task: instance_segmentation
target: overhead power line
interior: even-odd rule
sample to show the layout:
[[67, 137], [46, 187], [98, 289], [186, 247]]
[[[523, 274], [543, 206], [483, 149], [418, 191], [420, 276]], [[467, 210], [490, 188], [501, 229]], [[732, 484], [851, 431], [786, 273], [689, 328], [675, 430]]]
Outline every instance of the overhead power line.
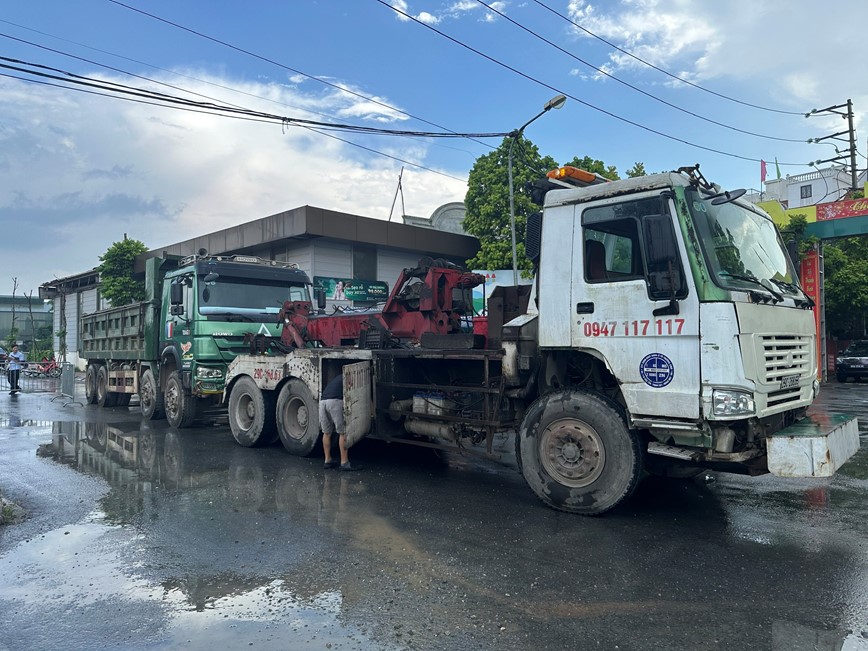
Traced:
[[[214, 37], [208, 35], [124, 3], [119, 0], [108, 0], [114, 4], [208, 40], [247, 55], [331, 87], [343, 93], [349, 94], [405, 116], [445, 131], [452, 131], [446, 127], [417, 116], [369, 96], [351, 90], [345, 87], [304, 72]], [[490, 146], [480, 142], [479, 144]]]
[[583, 32], [635, 60], [677, 81], [725, 100], [760, 110], [781, 114], [799, 116], [803, 116], [805, 112], [798, 112], [772, 108], [744, 101], [712, 90], [678, 76], [643, 59], [596, 34], [554, 9], [539, 0], [533, 0], [536, 4], [561, 18]]
[[720, 122], [693, 112], [661, 98], [621, 79], [603, 69], [598, 67], [574, 54], [508, 16], [483, 0], [475, 0], [481, 5], [524, 31], [600, 74], [641, 94], [678, 111], [717, 126], [748, 135], [760, 138], [784, 142], [805, 143], [805, 139], [796, 139], [779, 137], [753, 132]]
[[[565, 96], [582, 105], [622, 122], [670, 140], [698, 149], [745, 161], [756, 162], [762, 162], [762, 158], [754, 158], [698, 144], [661, 131], [624, 117], [606, 109], [595, 105], [550, 84], [534, 77], [472, 47], [425, 22], [420, 20], [383, 0], [374, 0], [394, 12], [399, 14], [421, 26], [434, 32], [454, 43], [495, 64], [516, 74], [538, 85]], [[795, 166], [803, 167], [804, 163], [795, 163], [783, 162], [778, 165]], [[118, 0], [109, 0], [115, 2]]]

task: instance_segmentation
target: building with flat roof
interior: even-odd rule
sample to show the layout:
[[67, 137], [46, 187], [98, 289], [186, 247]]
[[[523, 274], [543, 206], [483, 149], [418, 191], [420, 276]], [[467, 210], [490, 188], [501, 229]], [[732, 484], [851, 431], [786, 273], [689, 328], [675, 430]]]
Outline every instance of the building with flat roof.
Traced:
[[[462, 266], [479, 251], [479, 242], [475, 237], [460, 233], [442, 231], [428, 226], [391, 222], [310, 206], [304, 206], [151, 250], [135, 258], [134, 272], [143, 276], [146, 258], [175, 255], [186, 256], [206, 252], [210, 255], [231, 255], [240, 254], [296, 263], [316, 285], [333, 286], [339, 281], [356, 281], [385, 284], [389, 292], [402, 269], [417, 266], [421, 257], [442, 258]], [[76, 275], [43, 283], [39, 289], [41, 298], [55, 298], [54, 331], [66, 330], [67, 361], [78, 363], [79, 338], [78, 321], [80, 315], [91, 313], [105, 306], [99, 294], [99, 272], [94, 269]], [[373, 301], [352, 301], [329, 298], [328, 304], [336, 306], [369, 306]]]

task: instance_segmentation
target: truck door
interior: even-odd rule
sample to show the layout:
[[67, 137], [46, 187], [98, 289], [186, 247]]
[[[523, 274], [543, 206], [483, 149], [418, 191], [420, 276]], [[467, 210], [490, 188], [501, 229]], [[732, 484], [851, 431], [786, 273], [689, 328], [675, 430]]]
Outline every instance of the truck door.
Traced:
[[179, 356], [182, 370], [190, 371], [194, 357], [192, 327], [195, 307], [194, 302], [193, 279], [192, 275], [184, 275], [173, 279], [169, 287], [169, 297], [170, 307], [166, 314], [166, 322], [164, 336], [167, 345], [175, 345]]
[[572, 302], [574, 313], [571, 329], [572, 347], [594, 351], [606, 362], [619, 383], [629, 410], [632, 415], [690, 419], [699, 417], [699, 307], [691, 276], [684, 272], [685, 249], [680, 230], [673, 220], [674, 206], [667, 193], [656, 192], [627, 198], [612, 199], [576, 206], [576, 223], [579, 227], [573, 230]]
[[371, 362], [364, 361], [343, 366], [344, 408], [344, 416], [347, 440], [347, 444], [351, 446], [365, 436], [370, 430], [372, 422], [372, 401]]

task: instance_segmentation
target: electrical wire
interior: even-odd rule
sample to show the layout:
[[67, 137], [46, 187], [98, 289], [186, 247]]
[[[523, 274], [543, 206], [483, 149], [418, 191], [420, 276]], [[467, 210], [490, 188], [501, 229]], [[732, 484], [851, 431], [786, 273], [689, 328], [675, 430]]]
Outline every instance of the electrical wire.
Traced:
[[[218, 113], [203, 108], [181, 107], [159, 103], [166, 100], [152, 101], [144, 99], [114, 94], [114, 89], [108, 89], [113, 92], [101, 92], [84, 88], [74, 87], [42, 80], [28, 78], [0, 72], [0, 77], [4, 77], [35, 84], [53, 87], [121, 100], [166, 108], [241, 120], [273, 124], [274, 120], [247, 116]], [[408, 165], [418, 169], [431, 172], [466, 184], [467, 179], [454, 176], [438, 170], [433, 169], [417, 163], [396, 157], [381, 151], [344, 139], [311, 126], [300, 124], [299, 126], [324, 136], [332, 138], [361, 149]], [[0, 68], [11, 68], [10, 66], [0, 65]], [[41, 75], [50, 79], [50, 75]], [[28, 74], [38, 74], [27, 71]]]
[[483, 0], [475, 0], [481, 5], [514, 25], [566, 55], [610, 79], [662, 104], [688, 115], [711, 124], [750, 136], [776, 141], [798, 143], [805, 143], [805, 140], [779, 137], [753, 132], [720, 122], [693, 112], [661, 98], [621, 79], [603, 69], [596, 66], [572, 53], [503, 13]]
[[[155, 66], [151, 64], [86, 45], [0, 19], [0, 23], [4, 23], [22, 29], [65, 42], [167, 73], [171, 75], [186, 78], [204, 84], [232, 92], [241, 94], [261, 101], [265, 101], [334, 120], [334, 116], [319, 112], [309, 108], [301, 109], [281, 101], [257, 95], [210, 81]], [[136, 78], [146, 80], [152, 83], [169, 87], [201, 97], [215, 101], [222, 101], [212, 97], [150, 78], [135, 74], [128, 71], [42, 45], [6, 34], [0, 33], [1, 36], [41, 49], [68, 57]], [[474, 156], [475, 154], [467, 150], [436, 143], [434, 146], [461, 152]], [[488, 143], [477, 141], [486, 146], [493, 149]], [[233, 107], [242, 108], [238, 105], [226, 102]]]
[[114, 4], [164, 23], [187, 32], [229, 48], [233, 50], [247, 55], [331, 87], [343, 93], [347, 93], [408, 117], [445, 131], [452, 131], [439, 124], [426, 120], [376, 99], [351, 90], [347, 88], [301, 71], [271, 59], [184, 26], [174, 22], [124, 3], [119, 0], [107, 0]]
[[133, 95], [170, 103], [191, 106], [208, 110], [239, 114], [271, 120], [289, 126], [314, 126], [326, 130], [345, 131], [370, 135], [409, 136], [432, 138], [476, 138], [505, 137], [509, 132], [479, 133], [437, 132], [427, 132], [389, 129], [341, 123], [331, 123], [277, 115], [242, 108], [234, 105], [206, 103], [133, 87], [115, 82], [93, 79], [48, 66], [0, 56], [0, 60], [59, 73], [64, 76], [54, 75], [0, 63], [0, 67], [30, 74], [120, 93]]
[[725, 100], [756, 109], [785, 115], [806, 116], [806, 112], [798, 112], [772, 108], [747, 102], [712, 90], [680, 77], [643, 59], [596, 34], [550, 7], [539, 0], [533, 0], [536, 4], [561, 18], [583, 32], [635, 60], [675, 80]]
[[[386, 0], [374, 0], [394, 12], [442, 36], [448, 40], [499, 66], [512, 72], [538, 85], [565, 96], [582, 105], [622, 122], [672, 141], [677, 142], [698, 149], [741, 160], [752, 162], [760, 162], [765, 159], [746, 156], [698, 144], [666, 133], [624, 117], [579, 98], [546, 82], [540, 80], [472, 47], [402, 10], [389, 4]], [[803, 163], [778, 162], [779, 165], [798, 167], [804, 167]], [[117, 2], [117, 0], [108, 0], [112, 2]]]

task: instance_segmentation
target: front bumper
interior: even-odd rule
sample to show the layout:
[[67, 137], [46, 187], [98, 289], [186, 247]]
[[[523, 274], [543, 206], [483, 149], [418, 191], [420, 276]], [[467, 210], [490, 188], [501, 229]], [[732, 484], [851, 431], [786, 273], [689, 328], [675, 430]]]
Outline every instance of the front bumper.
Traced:
[[767, 462], [769, 473], [785, 477], [829, 477], [859, 450], [860, 444], [858, 425], [856, 417], [839, 414], [820, 413], [813, 414], [798, 422], [767, 437]]

